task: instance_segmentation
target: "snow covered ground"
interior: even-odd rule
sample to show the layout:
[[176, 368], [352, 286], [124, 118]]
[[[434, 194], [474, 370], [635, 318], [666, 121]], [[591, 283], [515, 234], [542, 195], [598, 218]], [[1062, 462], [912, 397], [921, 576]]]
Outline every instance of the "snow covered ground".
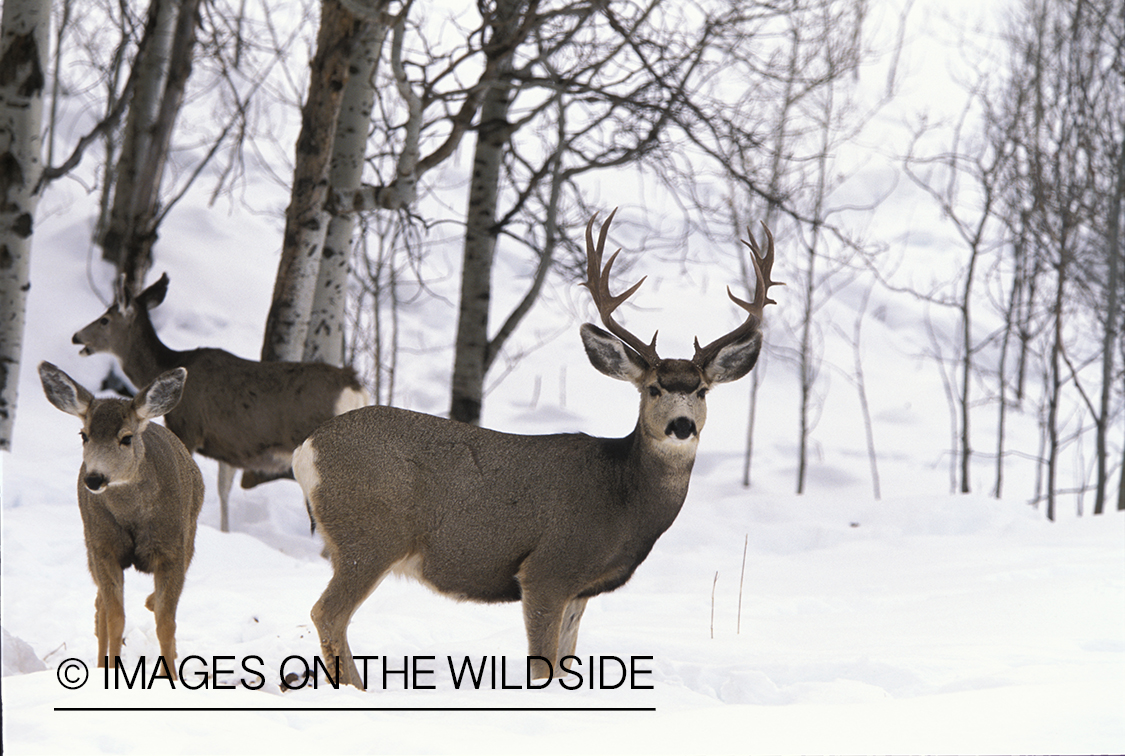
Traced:
[[[95, 386], [112, 360], [79, 357], [69, 335], [102, 311], [85, 280], [86, 220], [51, 204], [34, 259], [28, 341], [14, 454], [3, 455], [2, 574], [4, 748], [6, 753], [290, 753], [319, 748], [342, 753], [505, 752], [1095, 753], [1125, 750], [1125, 532], [1122, 514], [1077, 518], [1069, 511], [1054, 525], [1016, 497], [945, 496], [944, 409], [931, 368], [901, 351], [909, 324], [892, 311], [873, 322], [867, 355], [882, 468], [884, 500], [872, 500], [856, 417], [845, 402], [829, 403], [819, 426], [808, 495], [793, 496], [793, 376], [781, 361], [768, 365], [762, 387], [754, 487], [742, 489], [740, 457], [748, 392], [737, 384], [714, 391], [695, 476], [684, 511], [626, 587], [591, 601], [580, 632], [579, 655], [606, 669], [578, 690], [526, 688], [525, 641], [518, 605], [456, 604], [408, 581], [388, 580], [364, 605], [351, 625], [352, 648], [372, 657], [370, 692], [327, 687], [281, 692], [281, 675], [313, 662], [319, 647], [308, 613], [331, 573], [309, 528], [297, 485], [284, 481], [233, 494], [233, 533], [219, 533], [213, 462], [200, 460], [209, 488], [178, 618], [180, 659], [193, 655], [179, 684], [151, 678], [158, 651], [152, 614], [143, 607], [152, 579], [131, 571], [126, 578], [126, 655], [133, 686], [94, 667], [93, 599], [73, 487], [81, 456], [76, 420], [51, 408], [38, 385], [34, 365], [46, 358]], [[169, 228], [161, 267], [171, 273], [170, 299], [154, 313], [165, 340], [177, 348], [210, 343], [253, 356], [272, 278], [270, 229], [185, 212]], [[624, 435], [635, 421], [636, 393], [586, 367], [574, 325], [561, 337], [529, 355], [488, 399], [486, 424], [523, 433], [575, 430]], [[444, 369], [442, 352], [403, 365], [404, 403], [440, 414], [445, 390], [431, 382]], [[701, 321], [660, 332], [669, 354], [688, 344], [676, 331], [711, 336], [717, 326]], [[666, 295], [677, 283], [671, 275], [652, 288], [653, 319], [676, 320]], [[478, 688], [452, 679], [466, 659], [492, 662]], [[194, 273], [205, 253], [219, 269], [210, 281]], [[640, 671], [623, 683], [616, 658]], [[90, 672], [85, 686], [70, 690], [81, 666]], [[104, 287], [110, 274], [95, 263], [92, 274]], [[1030, 468], [1013, 467], [1014, 490]], [[239, 252], [224, 259], [220, 244]]]

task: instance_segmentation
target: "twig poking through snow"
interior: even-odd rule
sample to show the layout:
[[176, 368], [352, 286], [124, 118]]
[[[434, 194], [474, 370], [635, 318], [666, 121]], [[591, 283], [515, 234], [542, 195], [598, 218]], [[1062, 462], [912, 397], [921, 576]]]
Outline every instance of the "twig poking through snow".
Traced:
[[745, 537], [739, 588], [736, 630], [736, 634], [740, 634], [741, 624], [741, 615], [742, 597], [746, 562], [748, 543], [748, 532]]
[[714, 619], [715, 597], [715, 590], [719, 573], [716, 571], [714, 577], [711, 598], [711, 610], [710, 633], [710, 637], [714, 639]]

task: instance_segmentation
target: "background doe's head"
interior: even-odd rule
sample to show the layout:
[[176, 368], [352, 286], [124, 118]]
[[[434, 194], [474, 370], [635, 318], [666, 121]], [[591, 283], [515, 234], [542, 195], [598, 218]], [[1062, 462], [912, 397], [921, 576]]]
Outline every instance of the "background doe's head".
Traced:
[[106, 352], [122, 357], [135, 349], [134, 339], [144, 339], [151, 328], [148, 312], [162, 303], [167, 295], [169, 279], [165, 272], [157, 281], [137, 295], [131, 293], [121, 276], [116, 283], [113, 302], [102, 315], [75, 333], [72, 338], [72, 343], [82, 346], [80, 353], [84, 356]]

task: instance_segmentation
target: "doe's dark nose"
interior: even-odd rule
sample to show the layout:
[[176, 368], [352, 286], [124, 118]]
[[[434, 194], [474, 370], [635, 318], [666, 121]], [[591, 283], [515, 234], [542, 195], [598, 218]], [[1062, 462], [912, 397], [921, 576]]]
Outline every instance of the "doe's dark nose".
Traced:
[[696, 424], [690, 419], [682, 416], [670, 422], [666, 428], [666, 435], [675, 435], [679, 440], [684, 440], [696, 434]]
[[107, 486], [109, 481], [107, 477], [99, 473], [90, 473], [85, 476], [83, 483], [92, 492], [99, 492]]

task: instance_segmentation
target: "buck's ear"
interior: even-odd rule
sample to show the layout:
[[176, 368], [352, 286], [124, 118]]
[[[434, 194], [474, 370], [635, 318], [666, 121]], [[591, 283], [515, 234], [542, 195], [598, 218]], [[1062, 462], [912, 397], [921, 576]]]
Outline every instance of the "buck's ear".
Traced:
[[140, 419], [145, 420], [161, 416], [171, 411], [180, 401], [187, 376], [187, 369], [180, 367], [162, 374], [133, 398], [131, 405], [134, 412]]
[[743, 340], [722, 347], [708, 363], [701, 366], [706, 380], [713, 384], [730, 382], [745, 376], [755, 365], [761, 349], [763, 337], [760, 330], [755, 330]]
[[587, 355], [592, 365], [602, 373], [610, 377], [630, 382], [638, 386], [642, 383], [644, 375], [649, 366], [634, 351], [623, 344], [618, 338], [596, 326], [588, 323], [581, 326], [581, 335]]
[[93, 397], [91, 393], [75, 381], [71, 377], [51, 363], [45, 361], [40, 363], [38, 369], [45, 394], [51, 404], [60, 410], [67, 413], [84, 419]]

